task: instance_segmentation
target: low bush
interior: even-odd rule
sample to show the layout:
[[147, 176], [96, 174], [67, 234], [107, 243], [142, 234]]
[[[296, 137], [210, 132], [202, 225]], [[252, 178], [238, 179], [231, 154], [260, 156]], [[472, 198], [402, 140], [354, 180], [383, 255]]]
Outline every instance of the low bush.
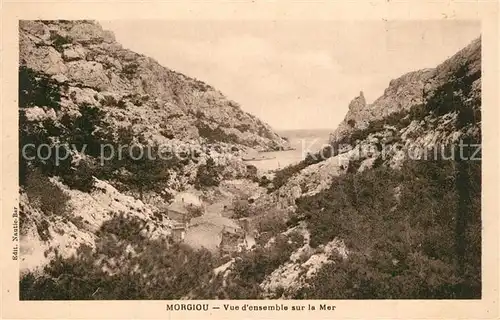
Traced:
[[233, 207], [234, 217], [237, 219], [241, 218], [248, 217], [252, 214], [250, 206], [249, 201], [245, 199], [235, 199], [233, 202]]
[[[414, 160], [405, 162], [400, 172], [383, 166], [354, 174], [347, 174], [334, 179], [330, 188], [313, 196], [298, 199], [297, 220], [306, 220], [311, 234], [310, 243], [313, 247], [326, 243], [337, 237], [344, 240], [351, 253], [348, 260], [324, 267], [312, 284], [311, 290], [307, 292], [307, 298], [359, 299], [426, 298], [478, 298], [481, 294], [481, 206], [481, 161], [463, 161], [459, 164], [445, 160]], [[460, 230], [457, 221], [464, 221]], [[456, 214], [467, 215], [458, 219]], [[397, 188], [399, 195], [394, 196]]]
[[287, 217], [285, 213], [281, 211], [275, 210], [270, 210], [263, 213], [256, 218], [256, 223], [257, 231], [261, 234], [267, 233], [273, 235], [279, 234], [287, 229]]
[[308, 166], [305, 161], [298, 162], [300, 163], [290, 165], [280, 170], [276, 171], [275, 175], [272, 181], [272, 187], [270, 191], [272, 191], [276, 190], [280, 188], [288, 182], [290, 178], [297, 174], [302, 170]]
[[81, 161], [78, 165], [70, 171], [62, 174], [61, 177], [62, 181], [70, 188], [79, 190], [85, 192], [90, 192], [94, 190], [94, 175], [97, 171], [97, 169], [93, 167], [85, 161]]
[[204, 209], [202, 206], [192, 205], [188, 205], [186, 208], [188, 212], [190, 218], [194, 218], [202, 216], [204, 213]]
[[39, 169], [29, 170], [27, 174], [24, 186], [25, 191], [31, 203], [39, 208], [44, 214], [49, 215], [67, 216], [71, 208], [68, 202], [69, 200], [69, 196], [65, 194], [62, 190], [51, 182], [47, 176], [43, 174]]
[[456, 111], [460, 111], [465, 108], [471, 108], [465, 102], [466, 99], [470, 94], [472, 90], [472, 83], [481, 78], [481, 72], [480, 70], [472, 74], [467, 64], [463, 64], [449, 75], [448, 80], [437, 88], [437, 89], [428, 96], [426, 103], [426, 109], [428, 112], [432, 112], [437, 116]]
[[195, 188], [200, 189], [204, 187], [208, 187], [219, 186], [222, 179], [222, 169], [218, 164], [217, 166], [212, 158], [208, 158], [205, 164], [199, 166], [195, 179]]
[[218, 126], [213, 130], [209, 125], [204, 123], [203, 121], [197, 120], [195, 123], [199, 133], [199, 136], [206, 139], [210, 143], [218, 142], [222, 142], [238, 144], [239, 140], [237, 136], [233, 133], [227, 133], [222, 129]]
[[38, 72], [25, 66], [19, 66], [19, 107], [24, 108], [37, 106], [40, 107], [46, 107], [59, 110], [61, 97], [59, 84], [48, 75], [41, 72]]
[[133, 79], [139, 68], [139, 64], [136, 62], [130, 62], [132, 63], [125, 64], [122, 68], [122, 75], [126, 78], [130, 80]]
[[[227, 287], [217, 292], [217, 298], [222, 299], [257, 299], [261, 298], [262, 290], [259, 285], [265, 278], [281, 265], [288, 261], [293, 252], [303, 244], [296, 241], [292, 241], [290, 236], [282, 235], [277, 235], [273, 244], [265, 248], [259, 247], [252, 251], [244, 253], [235, 263], [232, 271], [226, 278]], [[294, 236], [293, 240], [297, 240]]]
[[62, 53], [64, 50], [63, 46], [66, 44], [71, 44], [72, 42], [72, 38], [69, 36], [63, 36], [55, 32], [51, 32], [50, 39], [51, 40], [54, 47], [58, 52]]
[[46, 267], [42, 276], [27, 272], [20, 280], [20, 300], [164, 300], [181, 299], [192, 294], [201, 294], [201, 288], [210, 279], [215, 260], [207, 250], [194, 250], [182, 244], [170, 245], [164, 240], [150, 240], [145, 232], [145, 222], [137, 218], [118, 215], [101, 226], [95, 250], [85, 246], [80, 247], [76, 256], [64, 258], [59, 255]]

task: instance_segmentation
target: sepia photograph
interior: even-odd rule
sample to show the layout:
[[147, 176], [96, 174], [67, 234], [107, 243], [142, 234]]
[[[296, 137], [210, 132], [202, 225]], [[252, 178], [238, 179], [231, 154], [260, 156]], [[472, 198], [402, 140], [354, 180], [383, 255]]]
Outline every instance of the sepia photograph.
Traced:
[[56, 0], [42, 3], [3, 2], [1, 8], [1, 119], [2, 295], [1, 319], [305, 319], [496, 319], [499, 315], [499, 169], [497, 153], [499, 133], [499, 6], [492, 1], [476, 2], [425, 1], [315, 2], [220, 1], [202, 2], [91, 2]]
[[19, 20], [19, 222], [20, 300], [308, 299], [481, 299], [481, 26], [479, 21], [267, 22], [113, 20]]

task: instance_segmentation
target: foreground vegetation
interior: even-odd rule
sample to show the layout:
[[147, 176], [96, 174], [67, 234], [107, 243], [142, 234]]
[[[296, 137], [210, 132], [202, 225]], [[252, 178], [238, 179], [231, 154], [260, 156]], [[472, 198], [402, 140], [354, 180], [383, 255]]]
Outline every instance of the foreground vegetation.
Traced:
[[[481, 298], [481, 161], [467, 161], [466, 174], [458, 172], [456, 163], [446, 160], [430, 161], [407, 161], [401, 170], [393, 170], [383, 166], [360, 173], [351, 173], [334, 179], [330, 188], [313, 196], [299, 199], [297, 213], [288, 223], [293, 225], [300, 221], [306, 221], [311, 235], [310, 245], [315, 247], [337, 238], [343, 239], [350, 251], [348, 258], [330, 257], [335, 263], [325, 265], [294, 298], [301, 299], [451, 299]], [[289, 260], [290, 254], [305, 243], [301, 234], [278, 235], [272, 246], [264, 247], [262, 242], [254, 251], [234, 255], [235, 261], [232, 271], [225, 279], [213, 276], [212, 269], [228, 261], [214, 256], [209, 251], [195, 251], [185, 246], [149, 239], [144, 235], [145, 225], [138, 219], [119, 216], [102, 225], [96, 250], [82, 249], [78, 256], [67, 259], [59, 257], [45, 268], [45, 276], [25, 275], [21, 281], [21, 298], [26, 299], [175, 299], [183, 297], [231, 299], [256, 299], [262, 294], [259, 284], [274, 270]], [[466, 212], [464, 230], [457, 220], [457, 212], [465, 208]], [[468, 189], [465, 195], [462, 190], [464, 186]]]
[[[298, 220], [303, 219], [308, 222], [312, 247], [325, 243], [336, 237], [344, 240], [351, 253], [347, 260], [337, 259], [335, 264], [326, 265], [312, 281], [310, 288], [303, 293], [305, 297], [315, 299], [325, 298], [344, 299], [428, 299], [481, 298], [481, 162], [470, 161], [465, 176], [457, 172], [456, 165], [450, 161], [413, 161], [406, 163], [400, 172], [383, 167], [356, 174], [350, 174], [337, 178], [329, 189], [317, 195], [299, 200]], [[465, 210], [464, 225], [458, 220]], [[467, 188], [465, 194], [460, 190]]]
[[31, 273], [25, 274], [20, 281], [20, 298], [24, 300], [59, 300], [126, 299], [179, 299], [187, 295], [196, 294], [196, 288], [207, 281], [211, 271], [216, 265], [210, 252], [203, 250], [196, 251], [182, 244], [173, 244], [163, 240], [151, 240], [144, 231], [148, 228], [142, 220], [124, 215], [118, 215], [103, 224], [99, 231], [95, 250], [82, 246], [76, 256], [65, 258], [58, 256], [45, 268], [43, 275]]

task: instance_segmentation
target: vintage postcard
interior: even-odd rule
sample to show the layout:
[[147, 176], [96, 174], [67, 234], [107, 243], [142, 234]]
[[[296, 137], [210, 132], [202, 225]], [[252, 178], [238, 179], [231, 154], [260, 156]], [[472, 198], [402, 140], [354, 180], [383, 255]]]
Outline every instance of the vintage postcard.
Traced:
[[9, 1], [2, 3], [2, 317], [7, 319], [134, 318], [165, 319], [315, 318], [494, 319], [499, 318], [498, 293], [498, 75], [498, 5], [496, 1], [468, 2], [441, 1], [299, 2], [83, 2], [51, 1], [34, 3]]

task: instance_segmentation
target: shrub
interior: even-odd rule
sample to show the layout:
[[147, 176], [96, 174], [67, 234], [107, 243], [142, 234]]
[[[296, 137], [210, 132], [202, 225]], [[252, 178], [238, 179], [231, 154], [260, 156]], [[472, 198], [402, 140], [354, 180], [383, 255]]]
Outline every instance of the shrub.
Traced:
[[246, 178], [255, 182], [259, 182], [258, 173], [258, 168], [253, 165], [247, 165], [246, 168]]
[[122, 73], [127, 79], [131, 80], [137, 72], [139, 67], [139, 64], [136, 62], [132, 62], [128, 64], [125, 64], [122, 68]]
[[166, 129], [162, 129], [160, 132], [161, 135], [168, 139], [174, 139], [175, 137], [174, 132], [173, 134], [170, 130]]
[[24, 66], [19, 66], [19, 107], [24, 108], [36, 106], [43, 107], [43, 106], [57, 110], [60, 108], [60, 88], [58, 83], [47, 75]]
[[192, 205], [190, 205], [186, 207], [187, 210], [190, 218], [194, 218], [202, 216], [204, 214], [204, 210], [202, 206]]
[[35, 224], [37, 232], [39, 236], [42, 241], [48, 241], [52, 239], [49, 229], [50, 225], [48, 221], [45, 219], [40, 220], [42, 221], [36, 221]]
[[94, 178], [93, 176], [96, 171], [97, 170], [85, 161], [81, 161], [72, 171], [65, 173], [61, 175], [62, 181], [70, 188], [79, 190], [85, 192], [90, 192], [94, 190]]
[[150, 240], [144, 232], [145, 224], [143, 220], [121, 214], [104, 223], [99, 232], [95, 250], [85, 246], [80, 247], [76, 256], [65, 258], [58, 255], [44, 270], [42, 276], [27, 272], [20, 280], [20, 300], [140, 300], [159, 299], [163, 300], [180, 299], [190, 294], [202, 293], [201, 289], [209, 280], [215, 259], [207, 250], [194, 250], [182, 244], [169, 246], [164, 240]]
[[[455, 111], [459, 111], [472, 108], [465, 103], [465, 102], [471, 91], [473, 82], [481, 78], [481, 71], [472, 74], [467, 64], [463, 64], [449, 75], [448, 81], [438, 87], [427, 99], [425, 106], [428, 112], [432, 112], [437, 116], [446, 114], [447, 113]], [[474, 121], [474, 117], [470, 117], [469, 121], [470, 121]], [[468, 121], [464, 121], [461, 125], [465, 125]]]
[[218, 186], [222, 178], [221, 174], [222, 170], [221, 166], [216, 165], [214, 160], [212, 158], [208, 158], [205, 164], [200, 166], [198, 169], [195, 180], [195, 188], [200, 189], [206, 187]]
[[219, 142], [233, 143], [235, 144], [239, 143], [238, 137], [233, 133], [227, 133], [222, 129], [219, 126], [213, 129], [207, 124], [199, 120], [194, 123], [198, 130], [199, 136], [206, 139], [208, 143]]
[[250, 131], [251, 127], [249, 124], [239, 124], [234, 127], [239, 130], [241, 132], [245, 132]]
[[286, 221], [286, 216], [284, 212], [273, 210], [275, 211], [269, 211], [264, 213], [258, 217], [256, 221], [257, 231], [262, 234], [267, 233], [273, 235], [278, 234], [286, 230], [287, 226]]
[[140, 199], [143, 199], [144, 192], [149, 191], [153, 191], [160, 192], [164, 190], [169, 180], [169, 169], [177, 169], [181, 164], [175, 156], [168, 160], [167, 157], [160, 157], [159, 154], [160, 150], [156, 147], [152, 147], [148, 150], [139, 145], [135, 145], [143, 148], [143, 155], [150, 151], [151, 157], [134, 157], [134, 153], [130, 151], [139, 150], [137, 149], [125, 150], [123, 158], [113, 164], [114, 169], [123, 167], [128, 173], [124, 175], [113, 176], [121, 182], [127, 184], [131, 190], [138, 191]]
[[[297, 215], [306, 220], [311, 234], [310, 245], [314, 247], [328, 242], [337, 237], [344, 240], [351, 253], [348, 260], [325, 266], [312, 283], [311, 290], [307, 292], [307, 298], [359, 299], [430, 298], [480, 298], [481, 279], [480, 244], [481, 213], [480, 204], [480, 161], [465, 161], [470, 169], [457, 172], [453, 162], [443, 160], [413, 161], [407, 160], [400, 171], [387, 168], [383, 166], [354, 174], [348, 174], [335, 178], [330, 189], [310, 197], [298, 199]], [[457, 235], [456, 216], [459, 209], [466, 213], [465, 222], [462, 232]], [[457, 253], [457, 237], [462, 240], [462, 259]], [[398, 201], [393, 191], [397, 186], [401, 192]]]
[[258, 180], [258, 184], [260, 187], [269, 188], [269, 184], [272, 182], [268, 177], [264, 175], [265, 176], [263, 176]]
[[272, 181], [272, 187], [271, 192], [272, 190], [276, 190], [278, 189], [287, 183], [291, 177], [298, 173], [302, 170], [307, 167], [307, 165], [305, 161], [298, 162], [300, 163], [290, 165], [280, 170], [276, 171], [275, 175]]
[[103, 111], [97, 107], [85, 104], [79, 106], [80, 116], [73, 120], [67, 119], [62, 123], [67, 127], [66, 139], [68, 144], [73, 145], [79, 150], [82, 150], [84, 146], [86, 146], [85, 153], [94, 157], [100, 157], [101, 145], [112, 141], [111, 134], [102, 130], [105, 125], [103, 120], [105, 115]]
[[430, 259], [423, 255], [411, 253], [405, 261], [394, 260], [391, 256], [383, 253], [371, 256], [356, 254], [351, 255], [347, 260], [338, 259], [335, 264], [327, 264], [320, 269], [306, 294], [308, 299], [428, 299], [459, 298], [456, 294], [459, 290], [459, 281], [450, 266], [438, 260]]
[[[41, 123], [31, 122], [27, 121], [24, 112], [20, 109], [19, 136], [19, 177], [20, 185], [24, 185], [29, 171], [38, 168], [40, 172], [48, 176], [52, 176], [61, 174], [70, 170], [72, 158], [71, 154], [66, 154], [67, 150], [64, 146], [53, 142], [52, 137], [56, 135], [62, 135], [63, 130], [51, 120], [46, 120]], [[40, 156], [37, 155], [37, 148], [42, 145], [47, 146], [38, 150]], [[56, 155], [59, 150], [61, 159], [56, 159]], [[29, 148], [29, 144], [33, 144], [34, 148]], [[24, 149], [26, 145], [28, 148]]]
[[50, 39], [51, 40], [54, 47], [57, 51], [61, 53], [64, 51], [63, 46], [63, 45], [72, 43], [72, 38], [68, 36], [63, 36], [55, 32], [51, 32]]
[[101, 101], [101, 104], [104, 106], [112, 107], [117, 106], [118, 102], [116, 98], [114, 96], [110, 95], [105, 95]]
[[262, 293], [259, 284], [270, 274], [277, 268], [284, 263], [289, 260], [290, 256], [300, 245], [296, 242], [290, 241], [289, 236], [282, 235], [278, 235], [272, 245], [266, 248], [258, 247], [255, 250], [244, 253], [242, 257], [235, 262], [233, 270], [226, 278], [227, 287], [220, 298], [227, 299], [256, 299], [260, 298]]
[[238, 219], [241, 218], [245, 217], [249, 217], [251, 215], [250, 204], [249, 206], [249, 201], [245, 199], [235, 199], [233, 202], [233, 207], [234, 217]]
[[39, 208], [44, 214], [49, 215], [67, 216], [70, 209], [69, 200], [69, 196], [65, 194], [62, 190], [51, 182], [47, 176], [43, 174], [39, 169], [29, 170], [26, 179], [25, 186], [25, 190], [30, 202], [39, 207]]

